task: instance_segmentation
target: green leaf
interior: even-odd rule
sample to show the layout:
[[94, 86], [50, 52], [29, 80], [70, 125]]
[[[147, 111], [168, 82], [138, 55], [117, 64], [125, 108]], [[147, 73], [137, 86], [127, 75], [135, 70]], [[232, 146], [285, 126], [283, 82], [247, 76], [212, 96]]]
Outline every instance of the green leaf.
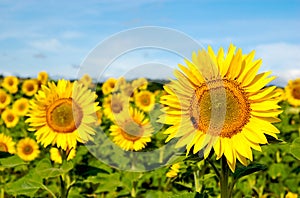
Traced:
[[197, 193], [195, 192], [191, 193], [193, 192], [188, 193], [184, 192], [186, 193], [183, 193], [172, 196], [172, 198], [206, 198], [208, 197], [207, 194]]
[[33, 197], [38, 190], [43, 187], [42, 180], [42, 179], [37, 177], [33, 174], [30, 173], [20, 179], [12, 183], [7, 184], [5, 187], [8, 194], [11, 194], [15, 196], [18, 195], [25, 195], [31, 197]]
[[233, 174], [234, 179], [236, 180], [244, 176], [246, 176], [259, 171], [263, 171], [267, 169], [267, 166], [260, 164], [252, 164], [246, 167], [242, 166], [243, 167], [238, 167]]
[[288, 166], [286, 166], [283, 164], [271, 164], [269, 168], [268, 173], [270, 175], [272, 179], [276, 179], [276, 178], [281, 176], [284, 177], [288, 174], [287, 173]]
[[0, 158], [5, 158], [13, 156], [14, 155], [7, 152], [0, 151]]
[[13, 156], [5, 158], [1, 158], [0, 161], [0, 165], [5, 168], [10, 168], [15, 167], [17, 166], [26, 164], [25, 162], [16, 155]]
[[292, 143], [290, 147], [290, 152], [296, 159], [300, 160], [300, 137], [299, 137], [295, 139]]
[[64, 174], [62, 173], [66, 173], [69, 171], [73, 168], [73, 163], [71, 162], [63, 162], [61, 168], [54, 168], [51, 163], [49, 159], [47, 158], [43, 159], [42, 159], [37, 165], [35, 169], [36, 174], [44, 178], [59, 177], [57, 176]]

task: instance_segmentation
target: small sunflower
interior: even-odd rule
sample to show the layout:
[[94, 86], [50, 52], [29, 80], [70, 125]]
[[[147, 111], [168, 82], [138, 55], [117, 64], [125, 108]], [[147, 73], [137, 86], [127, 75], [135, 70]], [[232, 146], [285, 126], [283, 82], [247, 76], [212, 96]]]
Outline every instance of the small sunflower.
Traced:
[[3, 109], [7, 107], [11, 102], [11, 96], [8, 94], [2, 89], [0, 89], [0, 109]]
[[0, 136], [0, 151], [3, 152], [7, 152], [11, 154], [14, 154], [15, 152], [15, 143], [12, 139], [12, 138], [1, 133]]
[[40, 152], [39, 147], [35, 140], [32, 139], [27, 137], [27, 138], [22, 139], [18, 142], [17, 147], [17, 155], [22, 159], [25, 161], [31, 161], [37, 158]]
[[17, 92], [18, 91], [18, 87], [19, 81], [17, 77], [13, 76], [8, 76], [6, 77], [5, 77], [2, 83], [2, 87], [4, 87], [7, 91], [8, 89], [9, 93], [13, 94]]
[[114, 89], [117, 81], [115, 78], [110, 78], [108, 79], [103, 83], [102, 87], [102, 91], [104, 95], [110, 94]]
[[180, 166], [180, 164], [178, 163], [176, 163], [172, 165], [170, 169], [166, 174], [167, 177], [172, 178], [177, 176], [179, 172]]
[[122, 95], [122, 94], [117, 93], [119, 94], [114, 94], [110, 95], [104, 99], [103, 106], [103, 112], [106, 117], [113, 121], [114, 121], [116, 116], [120, 114], [124, 110], [128, 110], [128, 106], [129, 102], [127, 101], [126, 100], [127, 97]]
[[2, 112], [1, 117], [3, 120], [7, 128], [11, 128], [15, 127], [18, 123], [19, 121], [19, 117], [15, 112], [10, 109], [6, 108], [8, 109], [6, 109]]
[[86, 75], [83, 75], [81, 79], [78, 81], [88, 87], [91, 87], [92, 83], [92, 79], [88, 74], [84, 74]]
[[147, 112], [151, 111], [154, 107], [155, 103], [155, 95], [151, 92], [147, 90], [143, 90], [145, 91], [141, 91], [134, 95], [135, 103], [137, 107], [146, 112]]
[[36, 80], [32, 79], [27, 79], [29, 80], [25, 80], [22, 85], [22, 89], [23, 93], [26, 93], [24, 94], [28, 96], [32, 96], [37, 92], [38, 88], [38, 84]]
[[35, 99], [32, 99], [27, 121], [32, 131], [36, 131], [35, 134], [37, 141], [45, 147], [51, 144], [56, 144], [58, 148], [65, 150], [68, 148], [76, 148], [77, 141], [83, 143], [93, 139], [91, 135], [95, 135], [95, 130], [91, 127], [97, 120], [96, 111], [99, 110], [98, 103], [94, 102], [96, 96], [94, 92], [92, 92], [86, 87], [76, 81], [72, 83], [66, 80], [58, 80], [57, 85], [53, 82], [49, 82], [47, 87], [43, 85], [41, 90], [36, 94]]
[[24, 116], [28, 113], [29, 109], [29, 100], [25, 98], [21, 98], [17, 100], [14, 103], [12, 108], [16, 115], [20, 116]]
[[192, 62], [185, 60], [187, 67], [179, 64], [181, 71], [175, 70], [174, 74], [177, 79], [164, 87], [168, 94], [162, 97], [161, 103], [167, 106], [162, 109], [164, 114], [160, 116], [159, 121], [166, 124], [173, 125], [164, 132], [169, 135], [166, 142], [174, 138], [179, 138], [176, 147], [186, 146], [187, 154], [193, 149], [194, 154], [202, 150], [206, 158], [213, 147], [218, 160], [224, 155], [231, 170], [234, 172], [237, 158], [243, 165], [247, 165], [247, 159], [253, 160], [251, 148], [261, 152], [260, 144], [266, 144], [268, 142], [264, 134], [270, 135], [276, 138], [279, 131], [272, 123], [281, 121], [276, 117], [282, 112], [277, 104], [278, 100], [275, 98], [279, 95], [274, 91], [276, 86], [264, 87], [276, 77], [268, 77], [270, 72], [257, 74], [261, 64], [261, 60], [253, 60], [255, 52], [243, 55], [241, 48], [235, 53], [236, 46], [231, 45], [225, 58], [223, 48], [221, 48], [216, 56], [210, 46], [208, 49], [208, 53], [203, 50], [192, 54]]
[[[54, 147], [53, 146], [50, 150], [50, 159], [54, 162], [60, 164], [62, 163], [62, 157], [60, 152], [59, 149], [58, 149]], [[76, 151], [75, 149], [71, 149], [69, 152], [67, 149], [67, 161], [71, 160], [72, 159], [76, 156]]]
[[295, 80], [290, 80], [285, 88], [286, 96], [287, 100], [291, 105], [296, 106], [300, 106], [300, 78], [299, 78]]
[[42, 71], [38, 73], [37, 79], [39, 84], [41, 84], [45, 85], [47, 83], [48, 79], [48, 73], [44, 71]]
[[147, 79], [143, 78], [139, 78], [135, 80], [132, 82], [132, 86], [136, 91], [136, 89], [141, 90], [146, 90], [148, 85], [148, 83]]
[[95, 124], [97, 126], [101, 125], [102, 123], [102, 119], [103, 113], [102, 109], [98, 109], [100, 110], [96, 111], [97, 120]]
[[116, 118], [116, 122], [117, 124], [111, 126], [110, 129], [110, 134], [113, 138], [113, 141], [119, 146], [123, 149], [127, 151], [138, 151], [144, 148], [145, 148], [146, 144], [151, 141], [151, 137], [153, 130], [153, 128], [150, 123], [148, 118], [146, 118], [144, 113], [143, 112], [133, 108], [130, 108], [129, 112], [130, 112], [128, 116], [128, 112], [124, 112]]

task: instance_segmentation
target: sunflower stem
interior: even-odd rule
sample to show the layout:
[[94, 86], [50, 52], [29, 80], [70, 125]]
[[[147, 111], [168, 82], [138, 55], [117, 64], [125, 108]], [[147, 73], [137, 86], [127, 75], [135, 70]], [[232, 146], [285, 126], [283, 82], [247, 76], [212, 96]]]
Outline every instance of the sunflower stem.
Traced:
[[193, 172], [194, 178], [195, 187], [195, 191], [200, 193], [201, 189], [200, 182], [200, 177], [199, 170], [197, 170]]
[[231, 193], [228, 191], [232, 191], [229, 188], [229, 168], [227, 164], [227, 161], [225, 156], [223, 156], [221, 160], [221, 173], [220, 177], [221, 193], [221, 198], [229, 198]]

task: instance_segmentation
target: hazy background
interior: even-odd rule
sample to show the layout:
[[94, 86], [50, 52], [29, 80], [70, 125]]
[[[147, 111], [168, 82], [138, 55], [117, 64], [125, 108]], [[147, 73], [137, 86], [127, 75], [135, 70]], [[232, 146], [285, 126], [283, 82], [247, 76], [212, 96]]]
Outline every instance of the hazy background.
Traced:
[[[205, 47], [210, 44], [215, 51], [221, 46], [227, 49], [230, 43], [242, 48], [245, 53], [256, 50], [256, 58], [263, 58], [262, 70], [273, 70], [273, 74], [279, 76], [275, 83], [284, 86], [289, 79], [293, 79], [300, 76], [300, 1], [260, 1], [256, 0], [246, 1], [227, 1], [215, 0], [193, 1], [145, 0], [123, 1], [119, 0], [105, 1], [20, 1], [0, 0], [0, 74], [7, 75], [17, 75], [23, 77], [35, 77], [39, 71], [47, 71], [52, 78], [76, 78], [81, 64], [90, 51], [107, 38], [121, 31], [142, 26], [159, 26], [171, 28], [187, 34]], [[104, 77], [117, 77], [124, 74], [130, 65], [144, 64], [150, 62], [161, 62], [175, 69], [180, 59], [170, 54], [148, 49], [149, 50], [140, 50], [119, 58], [106, 73]], [[135, 75], [142, 75], [143, 70], [139, 70]], [[163, 77], [159, 71], [156, 77]], [[155, 78], [155, 74], [153, 70], [151, 77]]]

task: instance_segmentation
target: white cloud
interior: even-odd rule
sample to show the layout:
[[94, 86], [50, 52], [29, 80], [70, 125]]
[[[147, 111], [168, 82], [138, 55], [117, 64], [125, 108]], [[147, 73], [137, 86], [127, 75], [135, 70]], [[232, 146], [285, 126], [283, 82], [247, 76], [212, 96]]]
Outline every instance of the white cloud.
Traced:
[[53, 51], [61, 50], [63, 47], [63, 46], [60, 42], [60, 41], [54, 38], [51, 39], [41, 40], [40, 40], [29, 42], [29, 46], [30, 45], [38, 50]]
[[278, 78], [275, 82], [283, 87], [290, 79], [300, 78], [300, 45], [294, 44], [285, 43], [281, 42], [282, 43], [276, 43], [259, 45], [255, 48], [256, 50], [256, 57], [262, 58], [263, 62], [262, 70], [266, 71], [267, 70], [272, 70], [274, 75], [278, 76]]

